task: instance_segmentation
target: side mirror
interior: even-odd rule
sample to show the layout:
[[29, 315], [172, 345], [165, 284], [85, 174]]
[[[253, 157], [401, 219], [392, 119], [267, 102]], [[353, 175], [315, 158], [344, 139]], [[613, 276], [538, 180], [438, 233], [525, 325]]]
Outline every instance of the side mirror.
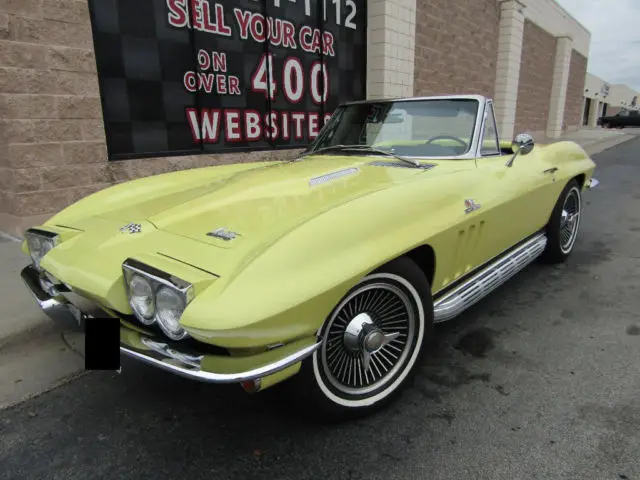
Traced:
[[526, 155], [530, 153], [533, 149], [535, 145], [534, 138], [530, 135], [525, 133], [521, 133], [515, 137], [512, 143], [512, 149], [515, 154]]
[[530, 135], [525, 133], [521, 133], [515, 137], [512, 143], [512, 150], [514, 154], [505, 166], [511, 167], [515, 160], [518, 155], [526, 155], [530, 153], [533, 149], [535, 145], [534, 138]]

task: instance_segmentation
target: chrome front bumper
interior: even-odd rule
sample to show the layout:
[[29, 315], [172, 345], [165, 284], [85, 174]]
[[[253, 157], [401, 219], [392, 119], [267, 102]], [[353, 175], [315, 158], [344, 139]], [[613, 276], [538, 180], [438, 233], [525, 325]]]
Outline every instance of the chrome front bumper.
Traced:
[[[212, 355], [187, 353], [177, 347], [142, 334], [122, 325], [120, 333], [126, 336], [134, 335], [137, 341], [145, 347], [137, 349], [121, 341], [120, 353], [153, 366], [190, 379], [210, 383], [240, 383], [263, 378], [293, 366], [313, 354], [321, 344], [317, 342], [310, 344], [300, 341], [248, 357], [220, 357]], [[66, 295], [53, 297], [44, 291], [40, 283], [40, 273], [32, 266], [26, 266], [21, 273], [21, 277], [41, 308], [62, 330], [84, 331], [84, 323], [97, 316], [95, 311], [87, 312], [86, 306], [72, 303]], [[217, 359], [224, 363], [226, 372], [217, 372], [202, 368], [204, 364], [215, 364]]]

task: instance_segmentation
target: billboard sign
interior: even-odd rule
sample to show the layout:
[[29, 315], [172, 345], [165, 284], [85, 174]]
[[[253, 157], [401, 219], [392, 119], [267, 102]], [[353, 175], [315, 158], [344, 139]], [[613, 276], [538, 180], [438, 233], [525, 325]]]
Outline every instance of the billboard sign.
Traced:
[[312, 140], [340, 102], [365, 98], [366, 26], [366, 0], [89, 0], [108, 149], [111, 159], [282, 148], [302, 148]]

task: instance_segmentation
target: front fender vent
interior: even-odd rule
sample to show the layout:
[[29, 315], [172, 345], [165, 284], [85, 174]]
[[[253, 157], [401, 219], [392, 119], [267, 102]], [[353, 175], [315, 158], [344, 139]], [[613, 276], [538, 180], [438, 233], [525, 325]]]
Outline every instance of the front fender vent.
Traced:
[[339, 178], [346, 176], [355, 174], [359, 172], [359, 168], [351, 168], [342, 170], [322, 175], [323, 176], [316, 177], [309, 180], [309, 186], [311, 187], [326, 183]]

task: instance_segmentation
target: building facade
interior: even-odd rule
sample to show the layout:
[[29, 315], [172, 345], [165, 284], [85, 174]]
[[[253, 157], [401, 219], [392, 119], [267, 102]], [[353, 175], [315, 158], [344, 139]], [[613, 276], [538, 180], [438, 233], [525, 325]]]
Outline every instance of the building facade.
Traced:
[[[39, 223], [66, 206], [98, 190], [128, 180], [171, 171], [228, 163], [291, 158], [311, 139], [338, 102], [352, 99], [471, 93], [494, 97], [500, 133], [504, 139], [524, 131], [553, 138], [584, 124], [586, 70], [591, 34], [552, 0], [344, 0], [336, 2], [309, 0], [240, 0], [233, 2], [206, 0], [145, 0], [140, 2], [84, 0], [9, 0], [0, 4], [0, 230], [19, 237], [26, 228]], [[261, 128], [272, 133], [258, 136]]]
[[610, 84], [602, 79], [588, 72], [585, 84], [584, 94], [583, 117], [582, 122], [584, 126], [596, 127], [599, 116], [615, 115], [624, 110], [640, 110], [638, 103], [640, 92], [636, 91], [625, 85], [617, 84]]

